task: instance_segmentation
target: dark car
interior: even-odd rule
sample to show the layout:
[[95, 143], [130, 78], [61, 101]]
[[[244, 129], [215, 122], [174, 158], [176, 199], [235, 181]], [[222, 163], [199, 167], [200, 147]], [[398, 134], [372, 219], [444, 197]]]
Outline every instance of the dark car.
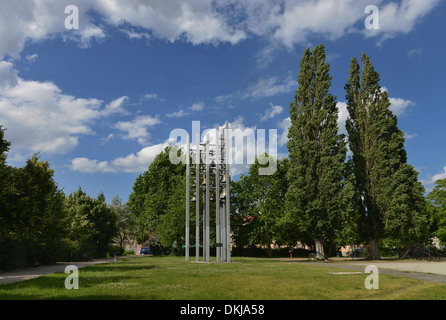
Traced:
[[152, 253], [149, 247], [144, 247], [140, 249], [140, 254], [147, 255], [152, 255]]

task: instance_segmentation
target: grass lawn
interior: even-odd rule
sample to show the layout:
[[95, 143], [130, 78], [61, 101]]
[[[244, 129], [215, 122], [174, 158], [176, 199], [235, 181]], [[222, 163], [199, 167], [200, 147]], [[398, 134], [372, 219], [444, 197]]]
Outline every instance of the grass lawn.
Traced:
[[346, 271], [335, 266], [331, 268], [309, 264], [285, 262], [269, 259], [240, 258], [234, 257], [232, 263], [203, 263], [185, 262], [183, 257], [143, 257], [139, 258], [120, 258], [118, 262], [96, 265], [79, 269], [79, 290], [67, 290], [64, 285], [67, 273], [54, 273], [34, 279], [7, 285], [0, 285], [0, 299], [116, 299], [209, 300], [270, 300], [335, 299], [339, 300], [378, 299], [418, 299], [429, 300], [446, 299], [446, 284], [428, 283], [416, 279], [379, 274], [379, 290], [367, 290], [363, 284], [368, 274], [328, 274], [331, 272]]

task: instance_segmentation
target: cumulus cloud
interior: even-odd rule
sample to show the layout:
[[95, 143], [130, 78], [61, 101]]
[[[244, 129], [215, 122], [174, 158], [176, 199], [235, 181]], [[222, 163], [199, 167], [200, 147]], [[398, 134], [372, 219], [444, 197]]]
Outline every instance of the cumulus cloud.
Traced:
[[[143, 147], [140, 151], [110, 160], [101, 160], [78, 157], [70, 160], [71, 164], [71, 170], [86, 173], [104, 173], [127, 172], [143, 172], [152, 163], [156, 156], [169, 146], [176, 145], [181, 148], [185, 146], [174, 139], [169, 137], [164, 142], [149, 146]], [[231, 174], [236, 175], [245, 172], [250, 166], [249, 160], [253, 161], [256, 156], [256, 148], [255, 144], [256, 132], [256, 127], [249, 127], [245, 125], [243, 117], [238, 117], [231, 122], [230, 121], [229, 126], [233, 134], [237, 135], [236, 143], [232, 145], [232, 157]], [[201, 135], [201, 139], [206, 139], [207, 133], [211, 143], [215, 140], [215, 127], [212, 128], [202, 129]], [[220, 124], [220, 130], [223, 130], [224, 124]], [[246, 137], [244, 141], [242, 136]], [[195, 147], [191, 144], [191, 148]]]
[[142, 172], [147, 169], [148, 165], [153, 162], [156, 156], [164, 150], [169, 145], [167, 142], [159, 144], [151, 146], [145, 147], [136, 153], [132, 153], [124, 157], [119, 157], [111, 161], [99, 161], [81, 157], [70, 160], [72, 170], [84, 173], [102, 173], [129, 172], [135, 173]]
[[291, 125], [291, 120], [289, 116], [278, 123], [278, 127], [282, 130], [282, 132], [279, 137], [278, 144], [279, 146], [283, 146], [287, 144], [288, 140], [288, 132]]
[[[400, 116], [401, 116], [407, 113], [408, 107], [415, 105], [415, 102], [406, 99], [400, 98], [389, 97], [389, 100], [391, 104], [390, 109], [395, 115]], [[384, 91], [388, 91], [387, 87], [382, 87], [381, 90]]]
[[138, 116], [130, 121], [120, 121], [115, 124], [115, 128], [125, 133], [123, 136], [124, 139], [133, 139], [137, 140], [139, 144], [143, 145], [147, 145], [150, 137], [150, 133], [148, 132], [147, 128], [154, 126], [162, 122], [156, 117], [153, 117], [149, 115], [144, 115], [142, 116]]
[[0, 61], [0, 116], [3, 126], [7, 128], [6, 135], [7, 140], [11, 141], [16, 149], [22, 149], [34, 152], [65, 153], [77, 146], [80, 135], [88, 135], [95, 134], [90, 125], [96, 120], [118, 112], [122, 112], [122, 104], [126, 97], [122, 97], [115, 100], [103, 108], [103, 101], [95, 98], [84, 99], [65, 94], [54, 83], [25, 80], [20, 78], [10, 62]]
[[[275, 46], [279, 43], [289, 47], [299, 44], [307, 45], [314, 34], [335, 41], [347, 33], [360, 32], [366, 37], [379, 37], [380, 41], [410, 32], [428, 14], [433, 10], [440, 0], [405, 0], [388, 2], [383, 0], [379, 0], [374, 3], [379, 9], [380, 30], [365, 30], [364, 21], [367, 15], [364, 11], [365, 7], [370, 4], [368, 0], [346, 0], [342, 1], [322, 0], [311, 1], [289, 0], [260, 0], [256, 1], [242, 0], [193, 0], [149, 1], [131, 0], [127, 1], [115, 0], [77, 0], [75, 4], [79, 10], [79, 30], [65, 30], [64, 21], [67, 16], [64, 11], [65, 7], [73, 2], [46, 0], [24, 0], [19, 2], [15, 1], [3, 1], [0, 13], [0, 36], [2, 43], [0, 50], [0, 57], [10, 56], [18, 57], [28, 41], [35, 42], [54, 37], [77, 41], [81, 47], [88, 47], [93, 39], [99, 40], [106, 39], [107, 26], [112, 26], [122, 31], [132, 39], [150, 39], [154, 37], [164, 39], [171, 42], [186, 41], [195, 45], [206, 43], [218, 44], [222, 42], [236, 44], [253, 36], [268, 38]], [[261, 58], [264, 63], [268, 58], [268, 49]]]
[[431, 190], [434, 186], [434, 185], [437, 180], [446, 179], [446, 166], [444, 167], [443, 168], [443, 172], [438, 173], [432, 176], [430, 175], [427, 176], [427, 179], [420, 179], [420, 182], [427, 188], [425, 189]]
[[414, 0], [403, 0], [399, 2], [394, 1], [386, 3], [381, 2], [378, 6], [379, 10], [379, 24], [380, 28], [374, 32], [368, 32], [364, 31], [364, 35], [368, 37], [377, 36], [381, 38], [380, 42], [394, 37], [399, 34], [406, 34], [412, 31], [415, 27], [427, 14], [431, 12], [436, 5], [441, 2], [438, 0], [428, 0], [424, 1]]
[[65, 14], [65, 7], [72, 3], [67, 1], [35, 0], [25, 0], [20, 2], [12, 1], [2, 1], [2, 9], [0, 12], [0, 37], [2, 40], [2, 46], [0, 46], [0, 59], [8, 55], [17, 59], [28, 41], [33, 42], [37, 42], [57, 36], [59, 36], [66, 40], [70, 39], [76, 41], [83, 47], [87, 47], [92, 39], [101, 39], [105, 38], [105, 34], [101, 28], [93, 23], [87, 13], [91, 8], [90, 2], [86, 0], [82, 0], [76, 1], [79, 11], [80, 21], [81, 21], [79, 30], [67, 30], [65, 27], [65, 19], [68, 15]]
[[264, 114], [260, 117], [260, 121], [266, 121], [266, 120], [274, 118], [277, 115], [281, 114], [283, 110], [283, 107], [279, 105], [273, 105], [271, 102], [270, 105], [271, 107], [266, 110]]

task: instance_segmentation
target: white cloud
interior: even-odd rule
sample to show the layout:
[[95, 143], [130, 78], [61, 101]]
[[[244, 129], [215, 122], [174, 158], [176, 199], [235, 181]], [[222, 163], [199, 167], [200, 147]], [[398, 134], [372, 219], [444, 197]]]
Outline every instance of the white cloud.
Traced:
[[124, 157], [119, 157], [111, 161], [105, 161], [93, 160], [86, 158], [75, 158], [71, 160], [71, 170], [86, 173], [103, 173], [126, 172], [131, 172], [135, 173], [142, 172], [147, 169], [148, 165], [153, 162], [156, 156], [164, 150], [169, 145], [166, 141], [165, 143], [158, 144], [151, 146], [145, 147], [135, 154], [132, 153]]
[[134, 28], [130, 29], [132, 30], [125, 29], [121, 29], [122, 32], [126, 34], [129, 38], [130, 39], [138, 39], [138, 40], [142, 39], [146, 39], [146, 40], [150, 39], [150, 34], [146, 32], [138, 32], [134, 30]]
[[[415, 105], [416, 104], [412, 101], [401, 98], [397, 98], [389, 97], [389, 100], [391, 104], [390, 109], [395, 115], [400, 116], [404, 115], [407, 111], [408, 107]], [[381, 90], [384, 91], [388, 91], [387, 87], [382, 87]]]
[[391, 103], [390, 110], [395, 114], [398, 116], [400, 116], [404, 114], [409, 106], [413, 106], [415, 104], [413, 101], [407, 100], [400, 98], [389, 98], [389, 99]]
[[15, 149], [29, 150], [33, 152], [64, 153], [72, 149], [78, 145], [79, 135], [90, 135], [95, 133], [90, 126], [94, 121], [114, 113], [122, 111], [121, 105], [125, 98], [119, 98], [103, 108], [103, 101], [94, 98], [84, 99], [65, 94], [53, 83], [24, 80], [18, 76], [11, 63], [2, 61], [0, 65], [0, 116], [3, 126], [7, 128], [6, 134], [7, 140], [11, 141]]
[[72, 170], [81, 172], [85, 173], [106, 172], [113, 172], [113, 170], [109, 167], [109, 163], [106, 161], [99, 162], [98, 160], [91, 160], [87, 158], [76, 158], [71, 160], [71, 166]]
[[189, 113], [184, 111], [185, 110], [181, 109], [179, 110], [171, 113], [167, 113], [166, 116], [166, 117], [171, 118], [181, 118], [181, 117], [189, 115]]
[[127, 96], [123, 96], [121, 97], [116, 99], [106, 105], [105, 110], [106, 113], [118, 113], [116, 112], [122, 113], [126, 113], [125, 109], [123, 107], [124, 103], [129, 99]]
[[283, 110], [283, 107], [278, 105], [273, 105], [271, 102], [270, 104], [271, 108], [267, 109], [264, 114], [260, 117], [260, 121], [265, 121], [269, 119], [271, 119], [277, 115], [281, 114]]
[[274, 38], [279, 39], [285, 46], [292, 47], [295, 43], [307, 44], [310, 36], [316, 34], [321, 35], [331, 40], [335, 40], [347, 33], [353, 31], [353, 26], [360, 20], [365, 20], [364, 9], [368, 3], [363, 0], [359, 0], [333, 1], [329, 0], [307, 1], [297, 1], [289, 0], [284, 2], [284, 8], [283, 13], [277, 14], [274, 19], [269, 19], [274, 22], [276, 29], [274, 33]]
[[162, 122], [157, 117], [153, 117], [148, 115], [143, 116], [138, 116], [131, 121], [120, 121], [115, 124], [115, 128], [126, 133], [123, 137], [125, 139], [136, 139], [140, 145], [148, 145], [148, 140], [151, 136], [147, 130], [148, 127], [152, 127]]
[[270, 97], [281, 94], [293, 92], [297, 86], [297, 82], [293, 79], [291, 75], [289, 75], [283, 79], [279, 79], [274, 76], [266, 78], [261, 78], [253, 85], [247, 88], [243, 94], [242, 93], [243, 98], [259, 98]]
[[417, 133], [409, 133], [405, 132], [404, 134], [405, 140], [409, 140], [412, 139], [418, 135]]
[[36, 53], [30, 55], [26, 55], [25, 59], [30, 63], [35, 62], [37, 60], [38, 56], [38, 54]]
[[283, 130], [279, 137], [278, 144], [279, 146], [283, 146], [287, 144], [288, 140], [288, 132], [291, 125], [291, 121], [290, 117], [287, 117], [280, 122], [278, 123], [278, 127]]
[[297, 81], [292, 78], [291, 74], [290, 72], [287, 76], [280, 78], [276, 76], [264, 77], [259, 78], [256, 83], [250, 85], [246, 88], [242, 90], [238, 90], [237, 92], [224, 95], [217, 96], [214, 100], [218, 103], [236, 103], [241, 100], [246, 99], [258, 99], [271, 97], [282, 94], [290, 93], [294, 93], [297, 87]]
[[338, 112], [339, 110], [338, 116], [338, 120], [337, 120], [339, 128], [339, 133], [343, 134], [347, 134], [345, 123], [348, 118], [349, 114], [347, 108], [347, 103], [343, 102], [338, 102], [337, 104]]
[[67, 30], [64, 23], [65, 19], [68, 15], [64, 14], [65, 7], [69, 4], [64, 1], [38, 0], [24, 0], [19, 2], [13, 1], [2, 1], [2, 9], [0, 12], [0, 39], [2, 39], [2, 44], [0, 47], [0, 59], [7, 55], [18, 58], [26, 43], [29, 42], [36, 42], [50, 38], [59, 35], [64, 39], [77, 41], [83, 47], [87, 47], [89, 43], [93, 38], [100, 39], [106, 37], [101, 28], [93, 24], [87, 13], [91, 8], [90, 1], [84, 0], [76, 1], [80, 17], [80, 26], [79, 30]]
[[[186, 41], [195, 45], [206, 43], [217, 44], [221, 42], [236, 44], [252, 36], [266, 37], [275, 46], [279, 43], [289, 47], [299, 44], [308, 45], [310, 36], [317, 35], [334, 41], [347, 33], [362, 32], [365, 37], [378, 37], [382, 40], [412, 31], [419, 21], [433, 10], [440, 0], [405, 0], [389, 2], [378, 0], [373, 3], [379, 8], [380, 30], [365, 30], [363, 22], [367, 16], [364, 12], [365, 7], [370, 4], [370, 0], [345, 0], [341, 1], [325, 0], [306, 1], [296, 0], [260, 0], [256, 1], [242, 0], [237, 1], [219, 0], [174, 0], [166, 1], [76, 0], [75, 4], [79, 10], [79, 30], [66, 30], [63, 22], [67, 16], [64, 11], [66, 5], [71, 4], [64, 1], [42, 0], [23, 0], [19, 1], [3, 1], [0, 13], [0, 36], [2, 43], [0, 50], [0, 59], [8, 55], [18, 58], [27, 42], [36, 42], [55, 37], [76, 41], [82, 47], [88, 47], [93, 39], [100, 40], [106, 39], [105, 29], [109, 26], [116, 27], [133, 39], [146, 39], [157, 37], [171, 42]], [[269, 62], [272, 45], [268, 47], [258, 57], [262, 64]], [[97, 13], [102, 19], [95, 19]]]
[[[135, 153], [131, 153], [126, 156], [116, 158], [112, 160], [106, 160], [102, 161], [94, 159], [90, 159], [83, 157], [78, 157], [71, 160], [71, 170], [86, 173], [103, 173], [126, 172], [143, 172], [152, 163], [156, 156], [160, 153], [167, 147], [175, 144], [182, 148], [177, 142], [169, 138], [165, 142], [145, 147]], [[241, 146], [236, 144], [233, 149], [234, 159], [234, 164], [231, 165], [231, 174], [236, 175], [246, 171], [249, 167], [250, 163], [244, 162], [244, 157], [248, 159], [254, 159], [256, 151], [251, 145], [245, 143]], [[234, 121], [229, 123], [229, 127], [234, 131], [239, 129], [241, 133], [249, 134], [250, 130], [255, 134], [256, 127], [249, 127], [245, 126], [243, 117], [237, 117]], [[202, 130], [202, 137], [203, 139], [208, 131], [212, 140], [215, 135], [215, 127]], [[221, 131], [225, 124], [220, 124]]]
[[416, 0], [403, 0], [399, 2], [389, 2], [378, 6], [379, 10], [379, 29], [374, 32], [367, 32], [368, 30], [364, 31], [364, 35], [371, 37], [373, 36], [377, 36], [381, 37], [381, 41], [392, 38], [399, 34], [406, 34], [412, 31], [416, 25], [418, 23], [429, 13], [430, 13], [437, 4], [440, 3], [440, 0], [426, 0], [422, 1]]
[[137, 27], [153, 31], [154, 35], [160, 38], [166, 39], [171, 42], [181, 39], [185, 39], [193, 44], [223, 42], [229, 42], [235, 44], [246, 37], [243, 31], [234, 29], [230, 26], [214, 11], [211, 1], [194, 0], [184, 1], [179, 0], [143, 2], [135, 0], [123, 2], [119, 0], [97, 0], [94, 7], [105, 16], [107, 23], [114, 25], [119, 25], [125, 22]]
[[199, 103], [194, 103], [190, 108], [189, 106], [189, 110], [194, 111], [202, 111], [204, 108], [204, 104], [201, 102], [197, 102]]
[[[176, 111], [168, 113], [165, 116], [169, 118], [179, 118], [190, 115], [191, 113], [187, 111], [183, 108], [182, 107]], [[193, 104], [189, 107], [185, 109], [187, 110], [194, 112], [202, 111], [204, 108], [205, 107], [203, 102], [198, 102]]]
[[409, 58], [416, 56], [420, 56], [422, 52], [422, 48], [416, 48], [418, 49], [413, 49], [409, 50], [407, 54]]
[[428, 178], [426, 179], [420, 179], [420, 182], [427, 188], [425, 189], [431, 190], [433, 187], [436, 181], [442, 179], [446, 179], [446, 166], [444, 167], [443, 168], [443, 172], [441, 172], [432, 176], [428, 175]]

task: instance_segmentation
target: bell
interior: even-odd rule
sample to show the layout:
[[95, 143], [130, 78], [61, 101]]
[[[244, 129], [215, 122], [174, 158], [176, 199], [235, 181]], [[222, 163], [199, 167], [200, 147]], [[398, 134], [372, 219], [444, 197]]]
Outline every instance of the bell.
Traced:
[[210, 185], [211, 189], [213, 187], [215, 187], [216, 183], [215, 184], [215, 180], [210, 180]]
[[226, 197], [226, 188], [224, 188], [222, 192], [220, 194], [220, 199], [225, 199]]
[[222, 175], [224, 176], [221, 176], [220, 182], [222, 183], [226, 183], [226, 175]]
[[206, 179], [204, 176], [202, 184], [204, 186], [206, 186]]
[[196, 193], [194, 193], [193, 198], [192, 196], [191, 202], [196, 202]]
[[213, 192], [210, 196], [210, 201], [215, 201], [215, 195]]

